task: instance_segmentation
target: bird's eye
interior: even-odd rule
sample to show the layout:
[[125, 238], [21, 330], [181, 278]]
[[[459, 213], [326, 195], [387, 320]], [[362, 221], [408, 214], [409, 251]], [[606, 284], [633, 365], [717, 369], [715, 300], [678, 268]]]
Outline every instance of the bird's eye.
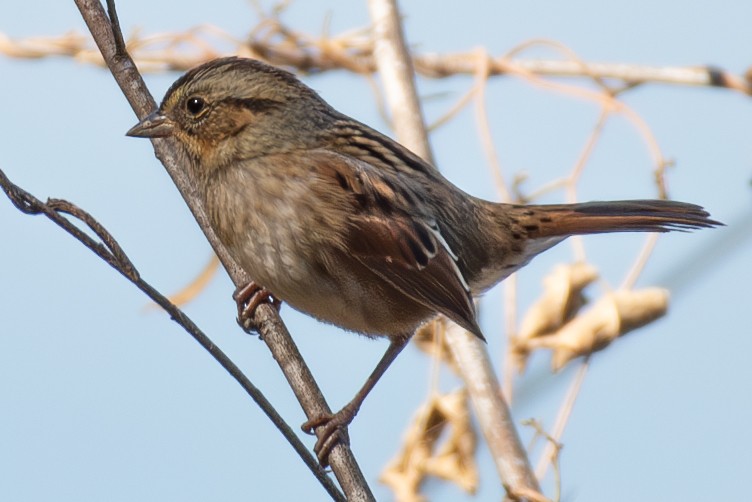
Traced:
[[194, 97], [189, 98], [186, 102], [186, 108], [189, 113], [195, 116], [202, 112], [207, 104], [202, 97]]

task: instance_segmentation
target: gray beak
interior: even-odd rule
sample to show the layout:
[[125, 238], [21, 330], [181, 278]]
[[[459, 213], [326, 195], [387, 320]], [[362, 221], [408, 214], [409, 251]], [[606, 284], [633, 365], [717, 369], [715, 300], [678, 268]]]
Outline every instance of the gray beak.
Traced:
[[170, 136], [174, 133], [175, 126], [174, 122], [157, 110], [147, 116], [126, 133], [126, 136], [148, 138], [161, 138]]

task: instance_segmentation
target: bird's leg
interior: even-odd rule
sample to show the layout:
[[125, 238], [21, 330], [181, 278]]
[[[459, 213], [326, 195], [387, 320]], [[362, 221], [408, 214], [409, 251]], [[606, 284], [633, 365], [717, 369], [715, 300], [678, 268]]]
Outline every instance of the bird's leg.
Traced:
[[391, 339], [389, 346], [374, 370], [352, 400], [336, 413], [318, 416], [306, 421], [301, 427], [307, 434], [314, 434], [315, 429], [324, 428], [317, 433], [318, 439], [314, 447], [315, 452], [321, 465], [325, 467], [328, 465], [328, 457], [331, 451], [338, 441], [349, 441], [346, 428], [358, 413], [360, 407], [367, 396], [410, 339], [409, 335]]
[[251, 280], [247, 285], [238, 287], [233, 294], [233, 298], [237, 304], [238, 312], [238, 323], [247, 331], [256, 309], [261, 303], [268, 302], [278, 310], [281, 308], [281, 301], [273, 297], [270, 292]]

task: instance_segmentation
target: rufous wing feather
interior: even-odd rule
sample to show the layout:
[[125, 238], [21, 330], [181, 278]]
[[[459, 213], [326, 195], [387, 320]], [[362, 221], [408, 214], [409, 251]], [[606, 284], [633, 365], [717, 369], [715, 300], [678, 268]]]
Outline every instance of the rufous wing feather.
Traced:
[[472, 296], [449, 250], [424, 223], [413, 221], [407, 217], [386, 219], [369, 217], [360, 220], [353, 227], [350, 235], [351, 251], [356, 258], [375, 274], [412, 299], [438, 313], [443, 314], [480, 338], [484, 339], [476, 318]]

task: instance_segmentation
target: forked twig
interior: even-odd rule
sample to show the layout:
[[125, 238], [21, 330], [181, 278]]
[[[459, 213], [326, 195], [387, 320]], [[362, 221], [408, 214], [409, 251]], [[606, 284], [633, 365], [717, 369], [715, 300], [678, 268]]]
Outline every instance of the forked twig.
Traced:
[[[45, 203], [11, 182], [4, 172], [0, 169], [0, 186], [14, 205], [22, 212], [32, 215], [42, 214], [75, 238], [116, 270], [167, 312], [171, 318], [195, 339], [240, 385], [276, 426], [334, 500], [346, 500], [310, 452], [262, 393], [243, 373], [221, 349], [180, 309], [141, 277], [134, 265], [112, 235], [93, 217], [89, 213], [68, 201], [60, 199], [50, 199]], [[100, 240], [99, 242], [82, 230], [63, 215], [68, 215], [84, 223]]]

